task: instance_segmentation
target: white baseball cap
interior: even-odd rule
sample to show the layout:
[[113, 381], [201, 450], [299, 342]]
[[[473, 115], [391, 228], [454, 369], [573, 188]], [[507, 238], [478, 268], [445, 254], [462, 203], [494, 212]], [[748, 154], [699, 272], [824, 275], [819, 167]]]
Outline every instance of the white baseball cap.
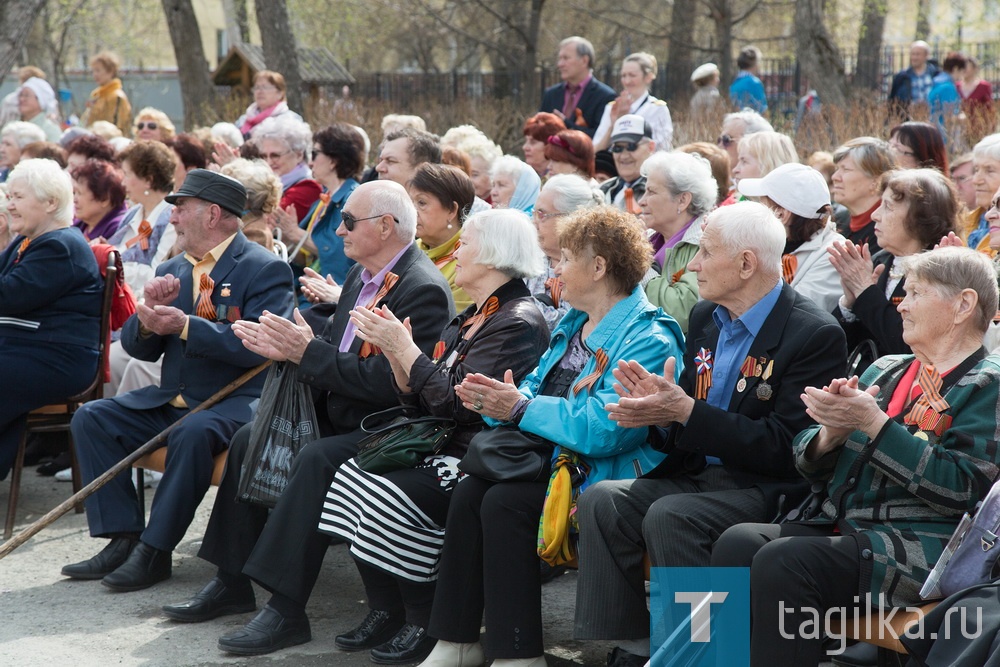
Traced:
[[714, 74], [719, 74], [719, 69], [717, 65], [713, 63], [705, 63], [696, 68], [691, 75], [690, 82], [694, 82], [698, 80]]
[[767, 197], [783, 208], [803, 218], [814, 219], [819, 218], [818, 211], [831, 203], [830, 193], [825, 178], [815, 169], [799, 163], [788, 163], [778, 167], [762, 178], [742, 178], [738, 184], [739, 193], [749, 197]]
[[619, 141], [638, 142], [645, 137], [652, 138], [652, 130], [649, 124], [643, 117], [636, 114], [628, 114], [622, 116], [614, 123], [611, 135], [611, 141], [615, 142]]

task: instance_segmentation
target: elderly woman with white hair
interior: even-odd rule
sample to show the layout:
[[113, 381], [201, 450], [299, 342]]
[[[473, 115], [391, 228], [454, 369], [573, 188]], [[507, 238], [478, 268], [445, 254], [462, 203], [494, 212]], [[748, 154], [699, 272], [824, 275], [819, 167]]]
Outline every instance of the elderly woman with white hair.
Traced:
[[561, 254], [558, 229], [559, 221], [575, 211], [599, 205], [603, 202], [601, 192], [595, 189], [582, 177], [570, 174], [554, 175], [547, 180], [539, 195], [532, 215], [538, 234], [539, 244], [547, 259], [547, 267], [544, 273], [525, 281], [550, 329], [554, 329], [562, 317], [572, 306], [562, 297], [563, 283], [554, 271], [559, 262]]
[[85, 389], [97, 374], [99, 327], [103, 282], [93, 253], [82, 234], [71, 228], [73, 216], [73, 191], [71, 177], [52, 160], [32, 159], [20, 163], [12, 172], [8, 181], [10, 228], [17, 236], [0, 256], [0, 355], [8, 380], [0, 389], [0, 479], [5, 478], [13, 462], [27, 413], [41, 406], [62, 400]]
[[537, 198], [540, 192], [541, 180], [537, 173], [530, 165], [513, 156], [505, 155], [495, 161], [490, 172], [491, 184], [491, 200], [494, 208], [511, 208], [520, 210], [531, 216]]
[[[481, 373], [498, 381], [521, 381], [534, 366], [548, 345], [548, 329], [522, 280], [540, 271], [543, 259], [529, 218], [516, 210], [494, 210], [472, 215], [463, 226], [455, 280], [475, 302], [444, 329], [433, 359], [420, 352], [407, 328], [385, 308], [373, 311], [358, 307], [351, 315], [361, 338], [379, 347], [389, 359], [402, 403], [416, 406], [422, 415], [453, 419], [458, 423], [443, 449], [412, 467], [378, 475], [363, 471], [354, 459], [342, 465], [333, 481], [320, 518], [320, 530], [347, 542], [366, 588], [370, 611], [358, 627], [334, 639], [338, 649], [352, 651], [370, 649], [375, 662], [415, 661], [425, 656], [434, 642], [426, 635], [437, 576], [437, 566], [452, 492], [465, 476], [457, 467], [474, 435], [486, 427], [480, 414], [456, 395], [455, 386], [470, 373]], [[376, 642], [369, 632], [374, 622], [384, 625], [384, 635]]]
[[0, 130], [0, 182], [4, 181], [12, 168], [20, 161], [22, 149], [30, 143], [46, 141], [44, 131], [36, 125], [22, 121], [11, 121]]
[[49, 114], [55, 114], [57, 110], [55, 94], [50, 84], [43, 79], [36, 77], [31, 77], [22, 84], [18, 91], [18, 106], [21, 120], [38, 126], [44, 132], [47, 142], [58, 142], [62, 132], [58, 125], [49, 118]]
[[313, 178], [309, 167], [312, 133], [308, 124], [288, 116], [277, 118], [268, 118], [255, 127], [252, 134], [252, 140], [259, 150], [261, 155], [281, 181], [283, 190], [279, 207], [290, 213], [289, 207], [294, 207], [295, 218], [301, 223], [322, 192], [322, 186]]
[[649, 281], [644, 289], [650, 301], [676, 319], [686, 334], [690, 312], [699, 297], [697, 275], [687, 270], [688, 263], [698, 251], [704, 216], [713, 209], [717, 195], [717, 186], [708, 161], [696, 154], [675, 151], [668, 153], [655, 153], [643, 163], [640, 172], [646, 179], [646, 190], [639, 202], [642, 220], [651, 231], [654, 264], [659, 270], [659, 276]]
[[991, 248], [991, 226], [987, 216], [994, 193], [1000, 190], [1000, 134], [992, 134], [979, 141], [973, 149], [973, 170], [972, 183], [975, 190], [975, 200], [976, 208], [965, 216], [961, 232], [962, 237], [968, 246], [994, 256], [997, 250]]

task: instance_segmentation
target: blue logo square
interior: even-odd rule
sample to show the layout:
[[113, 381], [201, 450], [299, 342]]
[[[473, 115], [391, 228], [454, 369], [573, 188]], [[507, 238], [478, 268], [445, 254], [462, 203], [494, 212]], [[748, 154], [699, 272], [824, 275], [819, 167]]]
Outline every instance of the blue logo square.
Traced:
[[750, 662], [750, 568], [723, 568], [715, 567], [677, 568], [657, 567], [651, 569], [651, 667], [746, 667]]

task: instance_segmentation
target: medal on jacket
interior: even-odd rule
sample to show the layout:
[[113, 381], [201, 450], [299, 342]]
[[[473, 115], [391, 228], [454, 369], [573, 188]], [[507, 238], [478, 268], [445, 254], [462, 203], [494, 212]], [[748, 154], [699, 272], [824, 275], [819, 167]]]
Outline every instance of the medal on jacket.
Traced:
[[712, 384], [712, 374], [713, 360], [712, 351], [706, 348], [702, 347], [695, 357], [696, 376], [695, 397], [696, 400], [706, 400], [708, 392]]
[[756, 388], [756, 395], [759, 400], [764, 401], [770, 400], [773, 394], [773, 390], [767, 381], [771, 377], [773, 370], [773, 360], [769, 360], [761, 375], [761, 381]]
[[742, 377], [739, 380], [736, 386], [737, 392], [741, 393], [746, 390], [748, 377], [759, 377], [762, 372], [762, 368], [753, 357], [747, 356], [742, 364], [740, 372]]

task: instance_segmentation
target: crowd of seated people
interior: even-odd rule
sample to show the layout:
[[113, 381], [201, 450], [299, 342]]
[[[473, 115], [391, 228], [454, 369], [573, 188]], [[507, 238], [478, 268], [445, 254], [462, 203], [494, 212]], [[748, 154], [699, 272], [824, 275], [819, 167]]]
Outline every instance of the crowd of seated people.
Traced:
[[[367, 596], [367, 613], [354, 628], [334, 627], [338, 650], [368, 652], [375, 663], [454, 667], [546, 665], [541, 585], [569, 565], [577, 567], [574, 638], [616, 642], [607, 664], [645, 666], [660, 647], [651, 644], [648, 567], [749, 567], [752, 602], [751, 665], [812, 665], [824, 660], [822, 641], [783, 637], [778, 604], [819, 609], [911, 606], [953, 530], [1000, 476], [1000, 339], [996, 255], [1000, 244], [1000, 139], [981, 112], [975, 117], [982, 139], [964, 156], [936, 123], [901, 120], [880, 136], [857, 136], [809, 157], [756, 110], [734, 107], [720, 120], [717, 142], [677, 140], [695, 135], [649, 92], [658, 67], [651, 53], [631, 53], [621, 64], [621, 93], [594, 77], [595, 50], [587, 39], [571, 36], [558, 45], [561, 82], [546, 90], [537, 113], [525, 117], [518, 156], [472, 124], [432, 128], [419, 116], [389, 114], [378, 127], [310, 123], [288, 105], [284, 76], [264, 69], [253, 77], [253, 102], [236, 121], [180, 133], [166, 113], [148, 106], [133, 114], [112, 53], [91, 61], [96, 87], [81, 125], [60, 132], [53, 91], [40, 70], [27, 67], [0, 136], [0, 351], [23, 383], [6, 387], [0, 422], [0, 479], [13, 463], [28, 412], [79, 392], [96, 374], [101, 284], [95, 248], [117, 248], [136, 311], [113, 336], [105, 398], [83, 405], [71, 422], [83, 482], [92, 481], [165, 427], [191, 414], [166, 440], [168, 456], [147, 518], [132, 482], [122, 475], [86, 499], [90, 536], [104, 540], [94, 557], [62, 566], [62, 575], [124, 592], [146, 589], [173, 576], [173, 556], [210, 484], [215, 456], [229, 454], [199, 555], [218, 570], [190, 599], [162, 607], [167, 618], [188, 623], [256, 613], [218, 641], [222, 652], [264, 655], [312, 640], [306, 606], [331, 542], [347, 543]], [[262, 373], [207, 410], [191, 412], [237, 376], [268, 361], [284, 364], [315, 401], [319, 437], [292, 462], [287, 485], [273, 510], [236, 501], [265, 377]], [[357, 462], [365, 416], [398, 406], [455, 423], [445, 446], [410, 467], [377, 475]], [[502, 437], [507, 449], [540, 457], [543, 472], [528, 480], [484, 470], [476, 452]], [[68, 481], [70, 457], [35, 437], [25, 460]], [[775, 522], [812, 493], [822, 496], [808, 521]], [[912, 647], [937, 665], [956, 652], [939, 644]], [[562, 519], [556, 556], [546, 529], [554, 513]], [[993, 593], [954, 602], [1000, 607]], [[272, 595], [258, 612], [254, 582]], [[708, 63], [691, 80], [719, 77]]]

